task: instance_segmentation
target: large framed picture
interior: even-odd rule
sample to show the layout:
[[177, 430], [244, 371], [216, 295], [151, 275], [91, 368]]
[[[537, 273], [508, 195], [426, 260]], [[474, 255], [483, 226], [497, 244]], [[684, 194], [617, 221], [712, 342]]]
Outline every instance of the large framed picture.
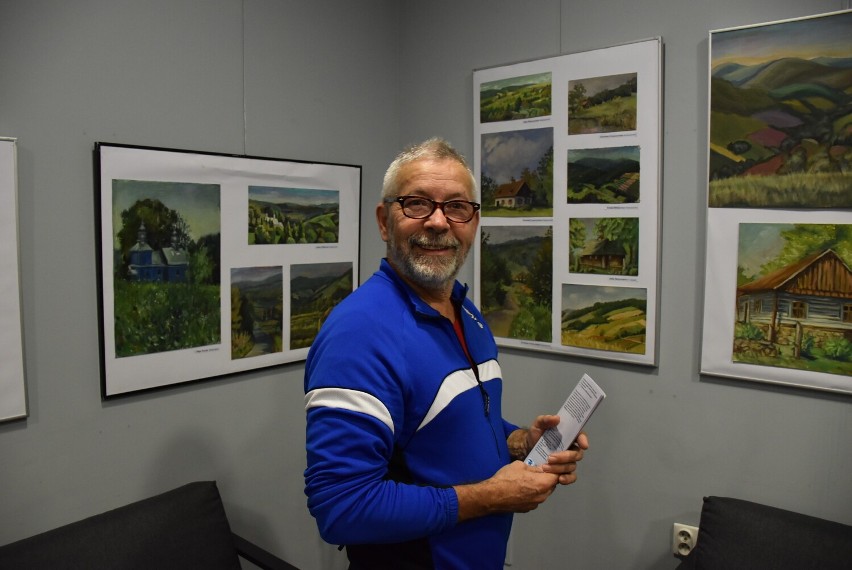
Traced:
[[357, 166], [102, 143], [96, 144], [100, 325], [103, 399], [304, 359], [321, 324], [331, 309], [357, 286], [361, 168]]
[[474, 296], [498, 343], [502, 346], [654, 366], [657, 361], [657, 340], [661, 194], [660, 167], [661, 131], [661, 40], [657, 38], [624, 45], [474, 71], [474, 172], [480, 178], [482, 207], [479, 237], [476, 243]]
[[852, 394], [852, 155], [852, 11], [845, 11], [710, 32], [709, 75], [707, 227], [701, 372], [710, 375]]
[[27, 409], [24, 364], [20, 281], [19, 276], [19, 248], [18, 225], [16, 139], [0, 137], [0, 258], [3, 262], [4, 269], [0, 274], [0, 422], [26, 417]]

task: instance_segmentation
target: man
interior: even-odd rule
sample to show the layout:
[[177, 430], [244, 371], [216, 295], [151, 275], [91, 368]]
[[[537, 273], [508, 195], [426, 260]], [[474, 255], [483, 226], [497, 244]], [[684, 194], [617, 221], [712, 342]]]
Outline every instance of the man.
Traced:
[[576, 481], [575, 470], [589, 444], [584, 433], [573, 449], [551, 455], [548, 465], [532, 468], [521, 461], [544, 431], [559, 422], [558, 416], [539, 416], [529, 429], [521, 429], [501, 418], [502, 382], [495, 341], [481, 314], [466, 296], [467, 289], [455, 280], [475, 237], [479, 216], [475, 180], [463, 157], [442, 139], [430, 139], [399, 154], [384, 177], [382, 199], [376, 208], [377, 223], [388, 252], [378, 271], [334, 309], [311, 347], [306, 363], [307, 467], [305, 472], [307, 503], [325, 541], [346, 546], [352, 570], [443, 568], [474, 569], [502, 569], [513, 513], [533, 510], [560, 485]]

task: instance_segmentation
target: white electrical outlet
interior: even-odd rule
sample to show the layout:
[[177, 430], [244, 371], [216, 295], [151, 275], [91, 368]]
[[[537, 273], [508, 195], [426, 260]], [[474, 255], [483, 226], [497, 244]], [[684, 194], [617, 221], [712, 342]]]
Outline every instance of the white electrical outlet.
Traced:
[[672, 551], [674, 555], [685, 557], [691, 552], [696, 545], [698, 540], [698, 535], [699, 527], [678, 523], [674, 523], [673, 527], [672, 542]]

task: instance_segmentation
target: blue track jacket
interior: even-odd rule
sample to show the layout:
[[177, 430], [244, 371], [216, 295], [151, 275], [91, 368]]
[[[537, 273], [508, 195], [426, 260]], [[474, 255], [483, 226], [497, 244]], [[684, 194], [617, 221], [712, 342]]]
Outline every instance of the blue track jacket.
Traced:
[[485, 480], [511, 461], [506, 437], [518, 427], [501, 419], [502, 379], [493, 335], [475, 305], [465, 297], [467, 288], [456, 282], [452, 298], [461, 305], [462, 328], [471, 357], [477, 364], [478, 380], [450, 322], [419, 298], [384, 259], [379, 270], [333, 310], [311, 347], [307, 358], [305, 384], [307, 467], [305, 477], [308, 506], [325, 541], [346, 546], [353, 564], [366, 552], [370, 558], [364, 567], [381, 568], [502, 569], [512, 514], [495, 515], [457, 523], [458, 503], [453, 485]]

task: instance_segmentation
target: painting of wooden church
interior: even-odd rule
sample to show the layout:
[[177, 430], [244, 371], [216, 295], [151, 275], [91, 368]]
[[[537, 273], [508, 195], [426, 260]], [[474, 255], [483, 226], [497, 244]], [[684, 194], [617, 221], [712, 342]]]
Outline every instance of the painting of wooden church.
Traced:
[[[129, 250], [129, 259], [128, 272], [131, 280], [146, 282], [187, 282], [188, 255], [185, 250], [170, 245], [158, 250], [151, 248], [147, 241], [147, 232], [143, 221], [140, 225], [137, 235], [137, 243]], [[172, 244], [176, 241], [174, 234]]]

